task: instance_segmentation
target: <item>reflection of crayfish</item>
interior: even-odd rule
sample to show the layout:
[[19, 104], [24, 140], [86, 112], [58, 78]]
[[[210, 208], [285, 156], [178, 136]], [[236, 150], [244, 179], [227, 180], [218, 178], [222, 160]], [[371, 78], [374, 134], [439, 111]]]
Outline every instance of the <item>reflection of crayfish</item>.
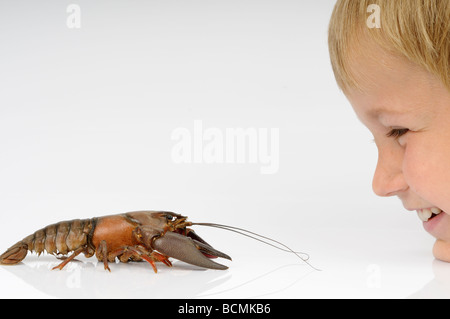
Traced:
[[[297, 253], [280, 243], [260, 235], [234, 227], [217, 224], [188, 222], [186, 217], [172, 212], [156, 211], [139, 211], [116, 215], [112, 215], [89, 219], [78, 219], [56, 223], [43, 228], [19, 241], [0, 256], [0, 265], [7, 265], [17, 264], [26, 257], [28, 251], [35, 252], [39, 255], [45, 250], [50, 254], [66, 256], [69, 252], [74, 252], [55, 268], [60, 269], [82, 252], [87, 257], [91, 257], [95, 254], [99, 261], [104, 262], [104, 268], [110, 270], [107, 262], [114, 262], [117, 258], [122, 262], [145, 260], [151, 264], [156, 273], [155, 261], [160, 261], [168, 266], [172, 265], [168, 257], [175, 258], [190, 264], [205, 268], [225, 270], [229, 267], [210, 260], [219, 257], [231, 260], [229, 256], [217, 250], [212, 247], [187, 226], [197, 225], [210, 226], [235, 231], [281, 249], [294, 253], [306, 262], [307, 258], [303, 258]], [[270, 240], [284, 246], [287, 250], [278, 247], [254, 236]]]

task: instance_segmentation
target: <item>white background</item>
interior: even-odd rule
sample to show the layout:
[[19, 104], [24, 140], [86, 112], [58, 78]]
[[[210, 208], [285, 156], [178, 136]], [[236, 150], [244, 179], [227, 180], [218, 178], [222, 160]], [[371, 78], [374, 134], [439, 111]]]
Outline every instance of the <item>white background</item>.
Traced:
[[[369, 133], [358, 121], [345, 98], [336, 86], [329, 61], [327, 46], [327, 28], [334, 1], [217, 0], [213, 1], [29, 1], [0, 2], [0, 250], [4, 250], [27, 235], [44, 226], [62, 220], [91, 217], [137, 210], [170, 210], [186, 215], [193, 221], [224, 223], [252, 230], [281, 241], [293, 248], [310, 253], [310, 263], [323, 271], [314, 271], [294, 256], [233, 233], [197, 227], [197, 232], [212, 245], [234, 257], [227, 271], [202, 270], [177, 261], [171, 269], [161, 265], [156, 276], [147, 263], [113, 264], [109, 273], [93, 258], [71, 263], [62, 271], [48, 270], [59, 262], [52, 256], [29, 255], [20, 265], [0, 268], [1, 298], [103, 297], [180, 298], [370, 298], [449, 297], [450, 265], [433, 260], [431, 250], [434, 240], [424, 231], [415, 213], [406, 212], [396, 198], [378, 198], [371, 192], [371, 180], [378, 153]], [[273, 175], [262, 175], [259, 163], [227, 164], [176, 164], [172, 159], [172, 132], [180, 126], [192, 130], [195, 120], [201, 120], [205, 128], [279, 128], [279, 170]], [[68, 29], [66, 9], [71, 2], [81, 7], [81, 29]]]

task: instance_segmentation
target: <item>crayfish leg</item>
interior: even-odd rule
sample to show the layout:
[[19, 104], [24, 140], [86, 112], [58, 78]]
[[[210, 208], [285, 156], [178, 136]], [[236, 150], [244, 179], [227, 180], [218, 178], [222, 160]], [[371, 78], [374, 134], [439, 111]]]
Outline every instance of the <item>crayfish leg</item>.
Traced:
[[125, 246], [123, 247], [118, 249], [114, 251], [109, 253], [108, 256], [109, 260], [113, 259], [118, 258], [120, 262], [125, 263], [126, 263], [131, 260], [136, 261], [141, 261], [142, 259], [139, 254], [138, 254], [134, 252], [129, 249], [129, 246]]
[[168, 257], [155, 251], [154, 250], [151, 254], [151, 258], [152, 257], [157, 260], [161, 262], [162, 262], [169, 267], [172, 267], [172, 264], [168, 258]]
[[155, 251], [149, 252], [144, 247], [140, 246], [127, 246], [122, 248], [115, 252], [116, 256], [120, 255], [119, 259], [125, 258], [127, 259], [132, 258], [135, 260], [144, 260], [148, 262], [152, 267], [155, 273], [157, 273], [157, 268], [154, 261], [159, 261], [170, 267], [173, 266], [172, 265], [167, 256], [161, 254]]
[[149, 263], [150, 263], [150, 264], [152, 267], [155, 273], [157, 273], [157, 269], [155, 264], [153, 260], [148, 256], [144, 255], [141, 255], [141, 257]]
[[104, 265], [104, 269], [109, 271], [110, 273], [111, 271], [108, 265], [108, 256], [107, 245], [105, 240], [102, 240], [97, 248], [95, 253], [98, 260], [102, 260]]
[[142, 247], [140, 247], [138, 246], [137, 248], [133, 247], [128, 247], [126, 248], [130, 251], [131, 255], [136, 257], [141, 258], [148, 262], [152, 267], [155, 273], [157, 273], [157, 269], [153, 258], [151, 258], [151, 255], [149, 256], [147, 251]]
[[65, 265], [71, 261], [79, 254], [84, 251], [84, 247], [80, 247], [74, 251], [72, 255], [67, 258], [61, 263], [57, 266], [53, 267], [52, 270], [53, 270], [57, 269], [62, 270]]
[[155, 273], [157, 273], [157, 269], [155, 265], [154, 261], [158, 261], [163, 262], [166, 266], [171, 267], [172, 267], [172, 263], [170, 261], [167, 256], [161, 254], [155, 251], [154, 251], [148, 256], [143, 254], [143, 255], [140, 256], [151, 264], [153, 268]]

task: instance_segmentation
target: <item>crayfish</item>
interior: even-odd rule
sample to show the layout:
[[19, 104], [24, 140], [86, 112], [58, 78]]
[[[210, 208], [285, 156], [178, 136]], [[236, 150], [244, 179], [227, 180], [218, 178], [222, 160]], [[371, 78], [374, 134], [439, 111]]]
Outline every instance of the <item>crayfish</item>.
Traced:
[[[58, 257], [73, 253], [52, 269], [61, 269], [82, 252], [88, 258], [95, 255], [98, 260], [104, 264], [105, 270], [110, 270], [108, 263], [113, 262], [117, 259], [121, 262], [138, 261], [146, 260], [157, 273], [155, 262], [161, 262], [170, 267], [172, 264], [169, 257], [197, 266], [210, 269], [224, 270], [228, 267], [210, 259], [219, 257], [231, 260], [228, 255], [215, 249], [188, 227], [194, 225], [211, 226], [233, 231], [258, 240], [282, 250], [288, 251], [293, 253], [306, 262], [307, 258], [299, 257], [301, 253], [295, 252], [286, 246], [269, 238], [235, 227], [210, 223], [195, 223], [187, 221], [187, 217], [176, 213], [164, 211], [138, 211], [122, 214], [85, 219], [77, 219], [51, 224], [37, 231], [18, 242], [0, 256], [0, 265], [15, 265], [24, 259], [29, 251], [35, 252], [39, 255], [45, 251]], [[262, 239], [270, 240], [286, 247], [287, 249], [278, 248]], [[253, 237], [257, 236], [263, 239]]]

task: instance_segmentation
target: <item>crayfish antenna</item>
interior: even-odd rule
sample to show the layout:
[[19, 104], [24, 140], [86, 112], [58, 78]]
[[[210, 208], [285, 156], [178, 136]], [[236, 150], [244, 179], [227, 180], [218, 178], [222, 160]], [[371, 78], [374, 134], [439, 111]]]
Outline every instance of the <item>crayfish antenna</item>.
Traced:
[[[278, 241], [273, 239], [256, 233], [248, 230], [232, 226], [220, 224], [212, 223], [191, 223], [191, 225], [197, 225], [213, 227], [222, 229], [234, 232], [244, 236], [249, 237], [253, 239], [278, 249], [284, 251], [291, 253], [295, 255], [305, 263], [309, 266], [315, 270], [319, 271], [321, 270], [313, 266], [308, 262], [309, 256], [307, 253], [294, 251], [286, 245]], [[285, 248], [278, 247], [280, 246]]]

